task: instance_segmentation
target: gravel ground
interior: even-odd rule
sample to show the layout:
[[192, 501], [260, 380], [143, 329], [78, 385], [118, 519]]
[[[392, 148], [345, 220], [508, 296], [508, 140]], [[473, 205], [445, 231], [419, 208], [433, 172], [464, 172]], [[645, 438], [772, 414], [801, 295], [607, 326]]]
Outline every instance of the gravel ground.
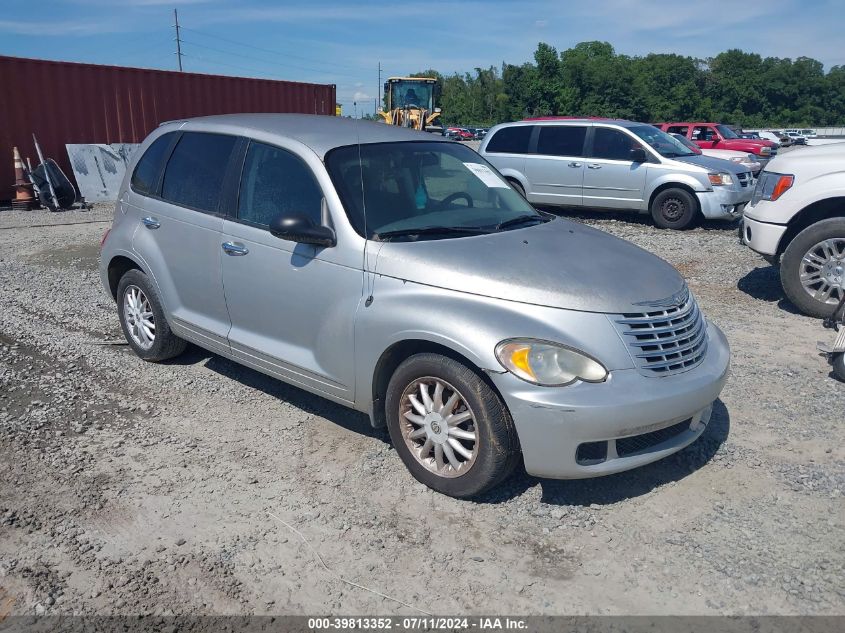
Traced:
[[112, 210], [97, 206], [89, 212], [0, 214], [0, 613], [171, 614], [415, 614], [414, 609], [346, 584], [325, 570], [288, 524], [300, 532], [338, 575], [428, 612], [440, 614], [845, 614], [842, 492], [845, 488], [845, 390], [815, 351], [815, 340], [832, 338], [818, 321], [796, 314], [781, 297], [777, 271], [737, 243], [735, 228], [716, 223], [683, 233], [660, 231], [633, 216], [582, 214], [575, 218], [632, 241], [667, 259], [685, 275], [707, 315], [725, 330], [733, 349], [733, 372], [705, 435], [682, 452], [646, 468], [593, 481], [545, 481], [520, 474], [479, 502], [456, 501], [431, 492], [411, 479], [382, 432], [370, 429], [367, 418], [193, 347], [174, 362], [154, 366], [138, 360], [122, 342], [114, 305], [101, 291], [96, 270], [99, 241]]

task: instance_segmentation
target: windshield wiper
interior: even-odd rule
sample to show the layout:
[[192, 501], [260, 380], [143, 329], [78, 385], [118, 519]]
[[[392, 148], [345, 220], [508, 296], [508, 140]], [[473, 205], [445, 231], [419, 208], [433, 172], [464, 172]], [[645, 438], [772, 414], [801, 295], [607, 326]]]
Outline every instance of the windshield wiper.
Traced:
[[442, 235], [455, 234], [478, 235], [488, 233], [488, 231], [480, 228], [471, 227], [449, 226], [428, 226], [424, 227], [401, 229], [375, 233], [373, 237], [380, 241], [387, 241], [391, 238], [396, 237], [400, 237], [437, 234]]
[[548, 220], [539, 215], [535, 215], [522, 215], [502, 222], [496, 225], [495, 229], [500, 230], [526, 223], [529, 221], [536, 221], [542, 223], [546, 222]]

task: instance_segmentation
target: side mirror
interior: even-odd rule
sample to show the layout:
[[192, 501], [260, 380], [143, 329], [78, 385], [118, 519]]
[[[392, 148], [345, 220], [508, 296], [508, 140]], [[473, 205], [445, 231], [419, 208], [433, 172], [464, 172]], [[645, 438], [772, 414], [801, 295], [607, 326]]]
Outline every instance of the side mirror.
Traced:
[[639, 147], [631, 149], [630, 154], [630, 161], [637, 163], [643, 163], [648, 161], [647, 155], [645, 151], [642, 147]]
[[293, 215], [279, 215], [271, 221], [269, 228], [270, 233], [278, 238], [299, 243], [310, 244], [325, 247], [332, 247], [336, 245], [336, 234], [331, 228], [315, 224], [310, 218], [300, 214]]

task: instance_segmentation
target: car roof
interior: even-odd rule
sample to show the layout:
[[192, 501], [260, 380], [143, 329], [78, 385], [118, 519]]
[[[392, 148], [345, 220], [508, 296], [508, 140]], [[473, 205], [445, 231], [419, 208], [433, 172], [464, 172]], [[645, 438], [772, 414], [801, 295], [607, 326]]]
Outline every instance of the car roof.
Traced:
[[559, 116], [547, 116], [545, 117], [536, 117], [528, 118], [515, 122], [502, 124], [503, 126], [516, 125], [535, 125], [538, 123], [564, 123], [587, 124], [606, 123], [628, 128], [651, 124], [621, 119], [617, 119], [600, 117], [581, 117]]
[[217, 132], [249, 136], [255, 133], [299, 141], [310, 148], [322, 159], [333, 148], [358, 144], [409, 141], [449, 142], [438, 135], [376, 122], [325, 115], [262, 113], [245, 113], [207, 116], [168, 122], [168, 124], [180, 125], [182, 130]]

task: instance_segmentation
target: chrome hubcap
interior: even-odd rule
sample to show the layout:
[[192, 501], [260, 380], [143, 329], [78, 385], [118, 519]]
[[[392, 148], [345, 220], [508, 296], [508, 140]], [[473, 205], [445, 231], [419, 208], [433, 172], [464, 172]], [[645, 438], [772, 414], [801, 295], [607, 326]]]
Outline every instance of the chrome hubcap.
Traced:
[[407, 386], [400, 401], [400, 424], [403, 437], [412, 454], [424, 467], [442, 477], [457, 477], [467, 472], [475, 462], [478, 443], [478, 433], [474, 414], [461, 394], [450, 384], [438, 378], [424, 377], [416, 380]]
[[144, 350], [149, 349], [153, 345], [155, 338], [155, 318], [149, 300], [139, 287], [131, 285], [125, 289], [123, 300], [123, 306], [124, 320], [128, 331], [134, 343]]
[[831, 238], [818, 243], [809, 250], [802, 259], [799, 272], [802, 285], [807, 293], [817, 301], [829, 304], [837, 304], [845, 294], [845, 238]]

